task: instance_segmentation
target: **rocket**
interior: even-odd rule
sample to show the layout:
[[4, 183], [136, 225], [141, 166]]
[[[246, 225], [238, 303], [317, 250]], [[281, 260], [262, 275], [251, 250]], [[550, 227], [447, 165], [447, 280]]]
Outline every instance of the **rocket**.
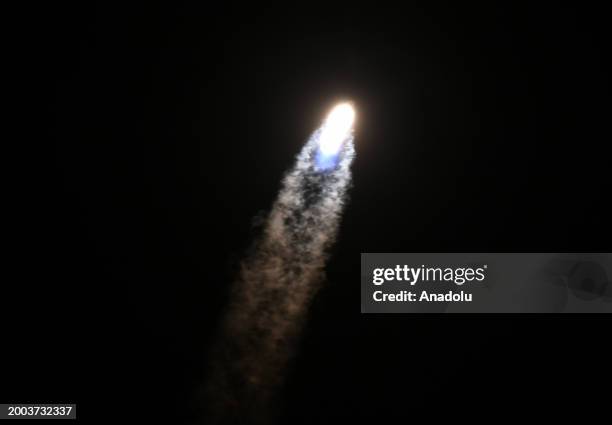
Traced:
[[316, 165], [319, 170], [327, 170], [334, 167], [338, 161], [338, 157], [344, 142], [350, 138], [352, 134], [352, 130], [355, 117], [355, 111], [350, 103], [345, 102], [337, 105], [331, 110], [319, 132], [318, 139], [318, 146], [315, 161]]

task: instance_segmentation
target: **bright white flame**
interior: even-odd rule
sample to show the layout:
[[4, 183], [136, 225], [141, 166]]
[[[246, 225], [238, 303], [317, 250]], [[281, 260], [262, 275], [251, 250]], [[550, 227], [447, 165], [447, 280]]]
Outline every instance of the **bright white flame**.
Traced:
[[354, 108], [348, 103], [342, 103], [335, 106], [329, 114], [323, 126], [319, 141], [320, 150], [325, 155], [334, 155], [338, 153], [345, 139], [349, 136], [355, 116]]

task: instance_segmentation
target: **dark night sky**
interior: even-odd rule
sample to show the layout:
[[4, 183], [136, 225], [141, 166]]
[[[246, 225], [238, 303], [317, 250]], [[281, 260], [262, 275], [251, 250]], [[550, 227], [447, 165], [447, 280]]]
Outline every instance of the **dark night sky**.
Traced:
[[593, 386], [612, 379], [607, 344], [611, 322], [608, 317], [461, 316], [361, 315], [359, 311], [359, 252], [555, 252], [610, 251], [610, 125], [609, 28], [605, 12], [583, 5], [577, 9], [555, 6], [409, 4], [393, 9], [380, 6], [317, 6], [299, 2], [282, 6], [223, 7], [202, 2], [176, 2], [138, 7], [99, 5], [50, 6], [29, 11], [17, 39], [24, 44], [24, 87], [29, 97], [26, 119], [7, 205], [11, 216], [6, 290], [1, 317], [6, 337], [2, 356], [9, 367], [0, 380], [3, 401], [76, 401], [82, 422], [110, 422], [110, 404], [133, 422], [189, 423], [195, 419], [207, 354], [236, 266], [253, 237], [253, 221], [272, 204], [284, 172], [335, 100], [352, 99], [358, 112], [354, 185], [328, 271], [329, 282], [315, 299], [303, 342], [283, 390], [282, 422], [297, 424], [338, 423], [360, 419], [380, 423], [405, 423], [426, 410], [433, 419], [560, 418], [567, 414], [596, 415], [610, 395]]

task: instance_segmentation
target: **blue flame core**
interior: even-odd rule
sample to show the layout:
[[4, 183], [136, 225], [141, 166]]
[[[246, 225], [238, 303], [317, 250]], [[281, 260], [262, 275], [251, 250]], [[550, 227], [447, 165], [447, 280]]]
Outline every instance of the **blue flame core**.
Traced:
[[336, 167], [339, 162], [340, 152], [333, 154], [324, 154], [319, 147], [317, 148], [315, 156], [315, 162], [314, 160], [315, 167], [317, 171], [327, 171], [332, 169]]

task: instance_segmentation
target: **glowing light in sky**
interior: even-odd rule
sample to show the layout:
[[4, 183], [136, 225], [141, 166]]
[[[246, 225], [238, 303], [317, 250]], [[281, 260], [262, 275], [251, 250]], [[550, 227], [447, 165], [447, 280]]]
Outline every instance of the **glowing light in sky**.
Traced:
[[352, 106], [348, 103], [341, 103], [334, 107], [327, 117], [322, 129], [319, 141], [320, 152], [325, 155], [336, 155], [340, 150], [345, 139], [349, 136], [355, 116], [355, 112]]

